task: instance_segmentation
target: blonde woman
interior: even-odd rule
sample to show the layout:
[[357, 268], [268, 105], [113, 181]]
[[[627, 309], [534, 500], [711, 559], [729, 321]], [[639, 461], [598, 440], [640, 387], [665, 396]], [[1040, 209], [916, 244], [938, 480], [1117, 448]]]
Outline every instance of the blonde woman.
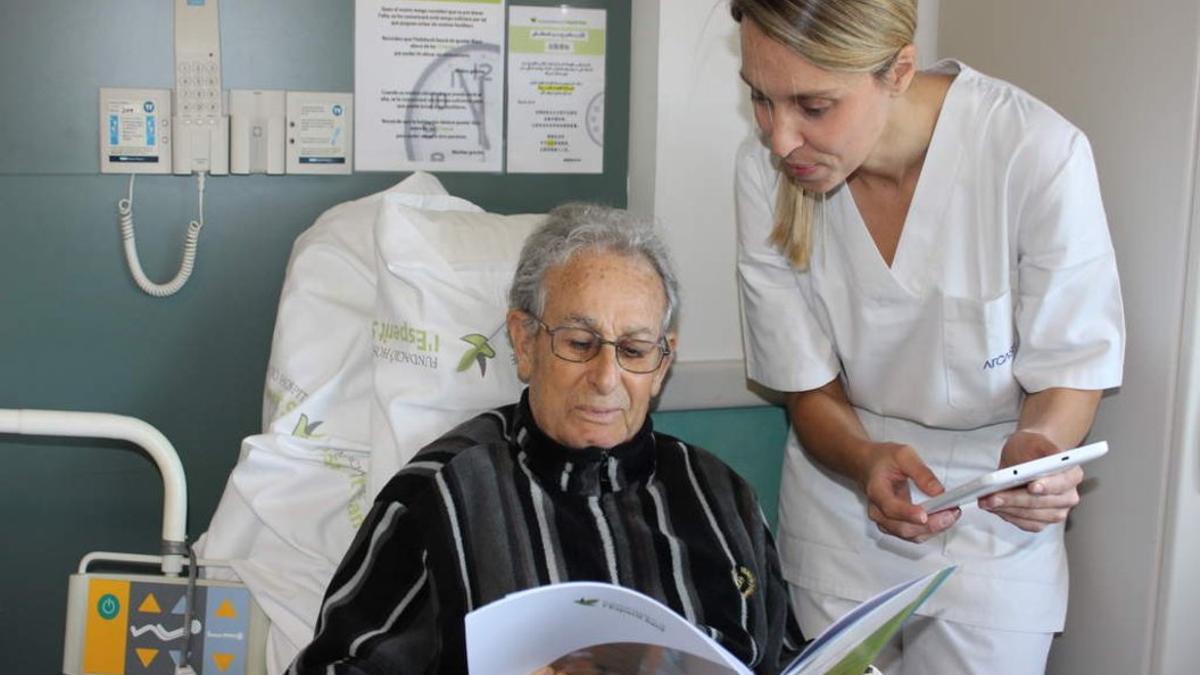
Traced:
[[954, 562], [961, 567], [877, 662], [885, 673], [1042, 673], [1054, 632], [1062, 630], [1067, 604], [1067, 563], [1062, 538], [1064, 520], [1078, 501], [1082, 469], [1074, 468], [960, 508], [929, 514], [913, 503], [983, 472], [1077, 446], [1087, 433], [1103, 390], [1121, 384], [1124, 329], [1118, 278], [1090, 146], [1080, 130], [1029, 94], [950, 59], [919, 72], [914, 45], [916, 0], [731, 0], [733, 15], [740, 22], [742, 67], [761, 134], [742, 146], [738, 160], [739, 276], [749, 377], [787, 394], [792, 433], [782, 479], [780, 548], [802, 629], [812, 635], [864, 598], [894, 583]]

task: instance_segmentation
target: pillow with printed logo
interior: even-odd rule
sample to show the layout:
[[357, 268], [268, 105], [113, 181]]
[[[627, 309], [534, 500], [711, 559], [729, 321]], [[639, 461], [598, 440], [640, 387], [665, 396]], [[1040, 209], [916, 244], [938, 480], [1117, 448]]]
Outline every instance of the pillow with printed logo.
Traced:
[[417, 450], [463, 421], [491, 408], [517, 401], [522, 387], [516, 373], [515, 360], [505, 330], [508, 291], [522, 245], [528, 234], [545, 218], [544, 214], [501, 215], [464, 211], [413, 208], [399, 200], [384, 197], [376, 226], [378, 289], [372, 333], [374, 404], [371, 422], [373, 452], [371, 474], [372, 494], [376, 494]]
[[370, 422], [373, 391], [372, 324], [376, 299], [376, 220], [385, 195], [395, 203], [426, 209], [451, 208], [458, 212], [480, 210], [473, 203], [448, 195], [434, 176], [416, 172], [388, 190], [329, 208], [295, 240], [280, 298], [264, 393], [262, 434], [247, 437], [207, 531], [197, 543], [197, 551], [205, 558], [228, 560], [272, 621], [268, 634], [268, 672], [281, 672], [311, 638], [324, 590], [371, 503], [368, 487], [371, 460]]

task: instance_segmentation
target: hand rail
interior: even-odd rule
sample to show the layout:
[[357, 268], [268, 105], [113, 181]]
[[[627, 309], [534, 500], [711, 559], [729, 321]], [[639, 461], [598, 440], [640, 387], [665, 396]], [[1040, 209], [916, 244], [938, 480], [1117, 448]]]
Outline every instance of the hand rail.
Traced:
[[162, 539], [162, 569], [165, 575], [179, 575], [186, 557], [186, 525], [187, 491], [184, 470], [177, 453], [166, 437], [153, 426], [137, 418], [105, 413], [19, 409], [0, 409], [0, 433], [114, 439], [132, 442], [145, 450], [155, 462], [162, 476], [164, 492]]

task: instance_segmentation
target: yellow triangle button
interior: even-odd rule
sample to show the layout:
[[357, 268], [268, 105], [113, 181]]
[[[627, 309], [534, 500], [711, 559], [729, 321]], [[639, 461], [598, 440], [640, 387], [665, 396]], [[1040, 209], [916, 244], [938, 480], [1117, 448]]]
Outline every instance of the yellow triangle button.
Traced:
[[159, 650], [151, 648], [136, 648], [136, 652], [140, 661], [144, 667], [148, 668], [149, 664], [154, 660], [157, 655]]
[[237, 618], [237, 614], [236, 610], [230, 601], [226, 598], [218, 607], [216, 611], [216, 616], [223, 618]]
[[138, 608], [138, 611], [144, 613], [161, 613], [162, 611], [153, 593], [149, 593]]
[[230, 666], [236, 658], [236, 654], [222, 653], [213, 653], [213, 660], [220, 672], [225, 672]]

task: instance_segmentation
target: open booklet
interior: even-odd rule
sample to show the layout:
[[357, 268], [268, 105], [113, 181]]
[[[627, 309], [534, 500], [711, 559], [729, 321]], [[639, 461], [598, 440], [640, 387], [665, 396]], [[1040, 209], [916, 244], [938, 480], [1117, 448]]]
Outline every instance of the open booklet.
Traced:
[[[635, 590], [600, 582], [568, 582], [521, 591], [468, 613], [465, 625], [469, 668], [472, 673], [526, 674], [583, 660], [604, 671], [642, 675], [750, 675], [751, 671], [721, 646], [667, 606]], [[782, 671], [783, 675], [861, 675], [906, 618], [930, 596], [956, 568], [951, 566], [890, 588], [864, 602], [834, 623], [808, 644], [800, 655]]]

